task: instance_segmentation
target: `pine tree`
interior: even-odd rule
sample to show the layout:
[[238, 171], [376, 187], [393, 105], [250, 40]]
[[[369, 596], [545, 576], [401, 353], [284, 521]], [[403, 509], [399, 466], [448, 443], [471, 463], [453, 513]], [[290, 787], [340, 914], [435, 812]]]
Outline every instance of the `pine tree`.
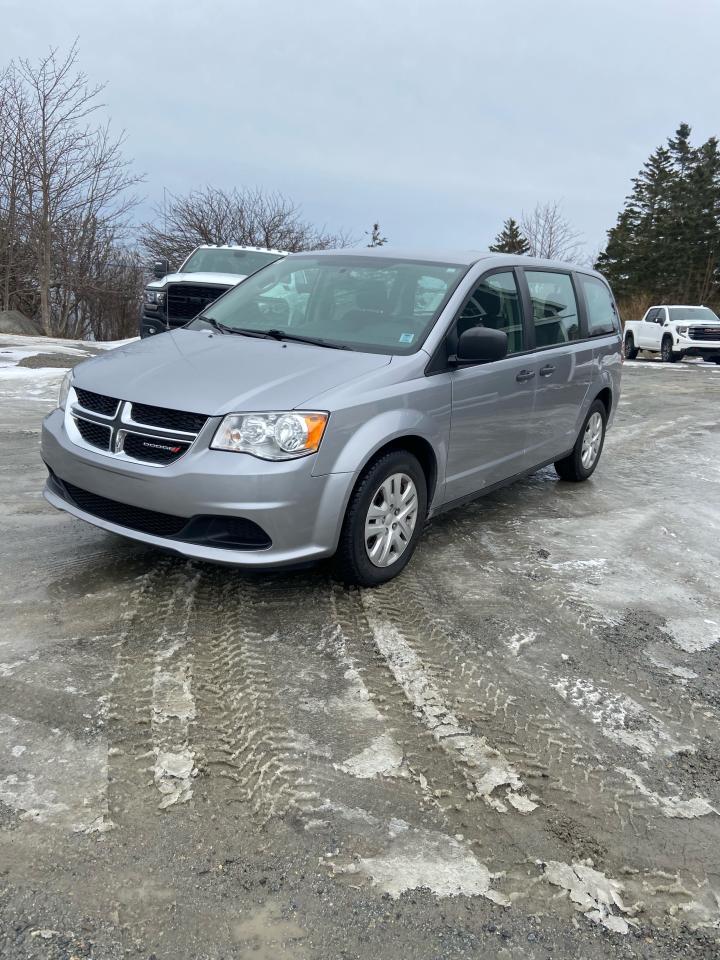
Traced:
[[366, 235], [370, 236], [370, 241], [367, 245], [367, 247], [372, 248], [381, 246], [387, 244], [387, 238], [382, 235], [380, 228], [379, 221], [372, 224], [372, 230], [368, 233], [366, 231]]
[[683, 122], [666, 145], [655, 150], [632, 183], [632, 189], [614, 227], [609, 230], [606, 248], [598, 257], [597, 267], [606, 274], [619, 298], [644, 297], [655, 302], [698, 303], [717, 304], [720, 300], [720, 152], [717, 139], [713, 137], [696, 149], [690, 141], [691, 128]]
[[514, 218], [510, 217], [504, 223], [502, 231], [497, 235], [493, 244], [488, 247], [491, 252], [499, 252], [522, 255], [527, 255], [530, 251], [530, 246], [524, 235], [523, 235], [517, 222]]

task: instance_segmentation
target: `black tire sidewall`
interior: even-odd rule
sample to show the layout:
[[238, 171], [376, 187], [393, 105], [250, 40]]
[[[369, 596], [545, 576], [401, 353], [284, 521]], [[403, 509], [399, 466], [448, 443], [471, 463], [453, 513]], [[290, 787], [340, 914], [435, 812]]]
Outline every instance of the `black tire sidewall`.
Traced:
[[[587, 480], [594, 472], [600, 460], [603, 451], [607, 425], [607, 410], [602, 400], [596, 399], [590, 407], [586, 415], [572, 451], [567, 457], [555, 463], [556, 470], [561, 479], [566, 481], [579, 482]], [[582, 462], [582, 446], [586, 428], [590, 417], [597, 412], [602, 418], [603, 429], [601, 443], [596, 458], [590, 468], [585, 468]]]
[[[575, 458], [577, 471], [583, 480], [589, 478], [594, 472], [600, 460], [603, 451], [607, 424], [607, 411], [605, 405], [600, 400], [596, 400], [591, 406], [584, 421], [573, 452]], [[585, 468], [582, 463], [582, 446], [586, 428], [591, 416], [595, 413], [599, 413], [602, 420], [602, 436], [600, 446], [594, 461], [590, 468]]]
[[[359, 478], [350, 500], [345, 518], [337, 557], [342, 578], [363, 586], [371, 586], [383, 583], [397, 576], [411, 559], [422, 533], [427, 512], [427, 480], [419, 462], [413, 454], [405, 451], [392, 451], [369, 465]], [[404, 473], [411, 477], [416, 487], [418, 499], [418, 515], [410, 543], [400, 558], [388, 567], [376, 567], [367, 556], [364, 540], [365, 522], [370, 503], [382, 482], [389, 476], [396, 473]]]
[[[665, 362], [672, 362], [672, 343], [671, 338], [665, 337], [661, 344], [661, 359]], [[667, 350], [667, 357], [666, 354], [666, 345], [668, 345]]]

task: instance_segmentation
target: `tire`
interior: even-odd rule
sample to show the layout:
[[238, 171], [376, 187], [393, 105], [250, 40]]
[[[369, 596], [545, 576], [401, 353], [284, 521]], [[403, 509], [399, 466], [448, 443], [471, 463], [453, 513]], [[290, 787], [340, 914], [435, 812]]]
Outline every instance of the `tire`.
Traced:
[[[417, 458], [407, 451], [397, 450], [385, 454], [369, 464], [358, 479], [347, 508], [334, 563], [336, 575], [347, 584], [369, 587], [384, 583], [398, 575], [410, 561], [422, 533], [427, 511], [427, 479]], [[408, 523], [395, 522], [392, 517], [409, 508], [412, 495], [411, 485], [414, 489], [416, 507], [411, 531]], [[376, 522], [379, 534], [368, 537], [366, 532]], [[383, 553], [390, 540], [395, 544], [384, 559]], [[405, 478], [406, 484], [392, 478]], [[376, 553], [374, 562], [370, 556], [371, 551]]]
[[624, 343], [624, 356], [626, 360], [635, 360], [640, 350], [634, 346], [634, 339], [632, 334], [628, 333], [625, 338]]
[[682, 355], [674, 353], [672, 349], [672, 339], [667, 336], [663, 338], [661, 346], [661, 358], [663, 362], [675, 363], [682, 359]]
[[[600, 459], [604, 443], [607, 419], [607, 410], [602, 400], [595, 400], [589, 409], [573, 449], [569, 455], [554, 464], [557, 473], [562, 480], [572, 482], [581, 482], [587, 480], [593, 473]], [[599, 435], [594, 444], [594, 453], [590, 461], [584, 460], [586, 432], [588, 441], [594, 436], [596, 427], [599, 427]]]

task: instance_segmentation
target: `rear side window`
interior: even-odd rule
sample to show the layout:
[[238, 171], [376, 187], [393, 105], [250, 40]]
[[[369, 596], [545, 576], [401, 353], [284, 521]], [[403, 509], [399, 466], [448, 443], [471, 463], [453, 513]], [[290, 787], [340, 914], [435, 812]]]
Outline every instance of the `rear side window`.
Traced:
[[617, 329], [617, 318], [612, 298], [608, 289], [604, 283], [595, 277], [579, 274], [577, 278], [584, 294], [587, 309], [588, 327], [588, 333], [590, 337], [614, 333]]
[[536, 347], [540, 348], [565, 343], [579, 339], [579, 324], [578, 309], [572, 282], [569, 275], [547, 271], [529, 271], [525, 272], [532, 305]]
[[460, 314], [457, 323], [457, 335], [461, 334], [473, 326], [489, 327], [506, 332], [508, 339], [508, 353], [517, 353], [525, 349], [523, 324], [518, 289], [513, 271], [495, 273], [485, 277], [476, 287]]

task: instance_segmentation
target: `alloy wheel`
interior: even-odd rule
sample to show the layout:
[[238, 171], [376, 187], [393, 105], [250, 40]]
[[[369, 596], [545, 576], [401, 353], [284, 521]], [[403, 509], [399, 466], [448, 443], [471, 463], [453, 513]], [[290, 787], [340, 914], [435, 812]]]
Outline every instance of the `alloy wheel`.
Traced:
[[366, 516], [364, 537], [366, 553], [372, 564], [378, 567], [388, 567], [400, 558], [410, 543], [417, 520], [418, 510], [418, 496], [414, 481], [406, 473], [395, 473], [385, 479], [374, 493]]
[[581, 452], [581, 461], [584, 468], [588, 470], [592, 467], [598, 456], [602, 440], [603, 432], [603, 421], [600, 412], [595, 412], [588, 420], [584, 433]]

